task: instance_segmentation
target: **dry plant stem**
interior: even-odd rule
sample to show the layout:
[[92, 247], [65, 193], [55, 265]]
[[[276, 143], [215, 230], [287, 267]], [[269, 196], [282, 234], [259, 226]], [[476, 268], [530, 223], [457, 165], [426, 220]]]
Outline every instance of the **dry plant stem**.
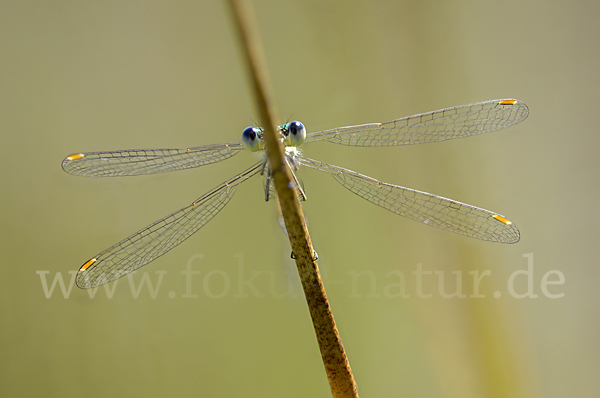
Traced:
[[297, 193], [292, 187], [293, 180], [285, 159], [284, 148], [276, 136], [277, 118], [267, 72], [263, 51], [256, 27], [254, 11], [248, 1], [240, 0], [228, 0], [233, 14], [236, 28], [242, 44], [248, 71], [250, 75], [264, 133], [265, 146], [280, 206], [304, 290], [333, 397], [358, 397], [357, 389], [325, 292]]

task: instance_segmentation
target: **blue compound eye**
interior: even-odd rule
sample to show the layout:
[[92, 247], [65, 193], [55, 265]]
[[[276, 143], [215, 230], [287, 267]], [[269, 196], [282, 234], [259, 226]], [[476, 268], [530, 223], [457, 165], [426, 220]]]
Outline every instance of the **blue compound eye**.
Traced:
[[305, 127], [301, 122], [297, 121], [292, 121], [294, 122], [289, 123], [287, 130], [288, 134], [286, 138], [286, 143], [291, 146], [299, 146], [305, 141], [306, 137], [306, 131]]
[[248, 149], [253, 152], [258, 151], [262, 149], [262, 131], [259, 127], [250, 126], [245, 128], [242, 134], [242, 144]]

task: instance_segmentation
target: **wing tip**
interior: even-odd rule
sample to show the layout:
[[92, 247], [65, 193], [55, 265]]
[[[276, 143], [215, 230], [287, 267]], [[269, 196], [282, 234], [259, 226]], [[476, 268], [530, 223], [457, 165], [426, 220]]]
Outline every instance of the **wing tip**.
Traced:
[[496, 100], [497, 105], [501, 106], [502, 107], [514, 107], [522, 109], [523, 114], [520, 120], [521, 121], [525, 119], [528, 116], [529, 112], [529, 108], [524, 102], [517, 99], [511, 98], [506, 98], [508, 99], [504, 99]]
[[64, 171], [68, 173], [73, 174], [73, 173], [70, 167], [69, 167], [72, 163], [73, 162], [81, 159], [85, 157], [85, 154], [79, 153], [75, 153], [77, 154], [72, 154], [63, 159], [61, 165]]
[[85, 157], [85, 155], [81, 153], [76, 153], [78, 154], [74, 154], [67, 156], [63, 162], [71, 161], [80, 159], [84, 157]]

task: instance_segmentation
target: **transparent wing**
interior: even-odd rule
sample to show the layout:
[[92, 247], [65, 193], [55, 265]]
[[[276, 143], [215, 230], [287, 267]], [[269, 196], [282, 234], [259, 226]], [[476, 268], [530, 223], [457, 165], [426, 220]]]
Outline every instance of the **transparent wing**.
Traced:
[[505, 243], [517, 243], [520, 238], [519, 230], [512, 222], [502, 215], [483, 209], [439, 196], [399, 186], [388, 184], [350, 170], [316, 161], [303, 157], [299, 157], [300, 164], [331, 174], [337, 182], [352, 192], [363, 198], [396, 214], [442, 229], [483, 240]]
[[62, 167], [68, 173], [76, 175], [92, 177], [131, 176], [172, 171], [198, 167], [204, 165], [221, 161], [235, 155], [245, 147], [240, 143], [226, 143], [185, 149], [146, 149], [80, 153], [70, 155], [63, 160]]
[[502, 129], [523, 121], [528, 115], [528, 108], [523, 102], [513, 99], [499, 99], [461, 106], [453, 107], [407, 117], [382, 123], [374, 123], [356, 126], [351, 126], [328, 130], [307, 135], [306, 142], [326, 140], [333, 143], [351, 146], [398, 146], [440, 141], [465, 137]]
[[149, 263], [169, 251], [189, 237], [208, 222], [226, 205], [233, 195], [238, 185], [262, 170], [263, 162], [261, 161], [245, 171], [218, 186], [201, 197], [191, 204], [155, 222], [107, 249], [85, 263], [78, 272], [76, 279], [77, 286], [81, 288], [89, 288], [98, 286], [117, 279]]

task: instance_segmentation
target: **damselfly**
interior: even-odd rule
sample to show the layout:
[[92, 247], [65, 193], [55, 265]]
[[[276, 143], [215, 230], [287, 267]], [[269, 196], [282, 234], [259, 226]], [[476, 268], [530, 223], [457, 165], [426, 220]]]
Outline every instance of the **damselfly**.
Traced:
[[[330, 174], [344, 187], [363, 198], [394, 213], [449, 231], [487, 241], [514, 243], [519, 240], [519, 229], [503, 215], [439, 196], [382, 182], [349, 170], [305, 157], [299, 149], [300, 145], [324, 141], [349, 146], [397, 146], [442, 141], [470, 136], [502, 129], [523, 121], [528, 116], [528, 108], [523, 102], [513, 99], [500, 99], [444, 109], [385, 122], [344, 127], [307, 134], [305, 126], [297, 121], [278, 126], [280, 138], [286, 148], [286, 158], [295, 180], [294, 186], [302, 200], [307, 199], [293, 172], [302, 165]], [[267, 201], [273, 188], [267, 159], [264, 155], [262, 160], [211, 190], [187, 206], [153, 223], [105, 250], [83, 264], [77, 273], [76, 284], [82, 288], [91, 288], [117, 279], [149, 263], [172, 249], [205, 225], [229, 202], [239, 185], [254, 175], [262, 174], [266, 177], [265, 196]], [[241, 143], [228, 143], [181, 149], [150, 149], [79, 153], [68, 156], [62, 162], [63, 169], [70, 174], [93, 177], [133, 176], [194, 168], [228, 159], [245, 150], [264, 152], [263, 129], [251, 126], [244, 129]]]

